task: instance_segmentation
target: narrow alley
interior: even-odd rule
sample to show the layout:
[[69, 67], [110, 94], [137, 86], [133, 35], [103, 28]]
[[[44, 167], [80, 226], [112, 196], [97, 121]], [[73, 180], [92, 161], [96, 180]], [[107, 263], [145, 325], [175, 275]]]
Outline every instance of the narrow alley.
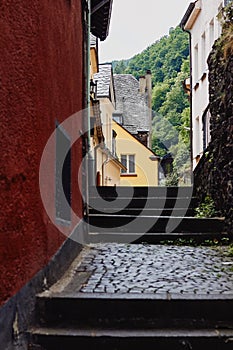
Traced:
[[130, 1], [126, 0], [0, 0], [0, 148], [1, 152], [0, 163], [0, 350], [179, 350], [233, 350], [233, 87], [233, 0]]
[[[77, 345], [99, 349], [132, 349], [140, 345], [152, 349], [190, 349], [231, 349], [233, 336], [231, 311], [233, 304], [233, 257], [229, 255], [229, 248], [220, 243], [227, 239], [221, 231], [223, 227], [221, 218], [210, 219], [206, 218], [199, 219], [191, 216], [194, 197], [188, 198], [192, 188], [134, 188], [134, 198], [129, 198], [130, 188], [115, 188], [101, 187], [90, 190], [92, 197], [90, 201], [98, 210], [90, 207], [90, 211], [99, 217], [103, 227], [93, 226], [93, 219], [89, 236], [90, 241], [102, 240], [102, 243], [90, 243], [85, 246], [61, 279], [49, 289], [37, 296], [37, 319], [30, 331], [31, 344], [41, 344], [41, 350], [61, 350], [65, 348], [76, 349]], [[178, 220], [172, 232], [165, 230], [172, 219]], [[148, 216], [140, 215], [149, 200]], [[137, 221], [137, 233], [132, 233], [133, 221]], [[148, 217], [150, 226], [154, 219], [156, 230], [152, 230], [147, 221]], [[160, 211], [160, 216], [152, 215]], [[159, 223], [158, 218], [166, 222]], [[106, 210], [100, 207], [105, 204]], [[126, 223], [125, 218], [130, 221]]]

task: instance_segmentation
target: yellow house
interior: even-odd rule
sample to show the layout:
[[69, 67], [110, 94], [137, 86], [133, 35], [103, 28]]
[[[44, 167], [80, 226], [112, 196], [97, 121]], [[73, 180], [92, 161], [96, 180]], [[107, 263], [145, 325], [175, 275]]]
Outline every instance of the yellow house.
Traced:
[[113, 120], [113, 130], [117, 133], [116, 140], [116, 151], [120, 161], [127, 168], [121, 170], [120, 186], [158, 186], [159, 181], [158, 177], [159, 163], [159, 157], [155, 153], [142, 143], [134, 136], [121, 125]]

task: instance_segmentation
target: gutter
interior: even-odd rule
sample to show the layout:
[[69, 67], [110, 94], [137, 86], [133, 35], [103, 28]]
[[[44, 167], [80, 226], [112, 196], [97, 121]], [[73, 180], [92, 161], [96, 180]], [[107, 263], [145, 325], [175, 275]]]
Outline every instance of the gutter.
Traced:
[[191, 2], [188, 7], [188, 8], [183, 17], [181, 21], [180, 26], [183, 31], [187, 31], [185, 30], [185, 26], [187, 22], [195, 7], [195, 5], [197, 1], [193, 2]]

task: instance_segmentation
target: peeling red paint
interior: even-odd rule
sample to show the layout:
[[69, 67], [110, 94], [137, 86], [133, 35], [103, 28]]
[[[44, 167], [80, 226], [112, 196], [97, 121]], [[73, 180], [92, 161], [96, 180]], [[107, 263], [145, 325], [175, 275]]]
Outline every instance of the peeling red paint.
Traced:
[[[74, 113], [82, 109], [83, 105], [83, 32], [81, 0], [68, 1], [64, 0], [49, 1], [43, 0], [2, 0], [0, 4], [0, 97], [1, 130], [0, 145], [1, 152], [0, 169], [1, 212], [0, 247], [0, 263], [1, 269], [0, 300], [1, 304], [13, 295], [39, 271], [43, 268], [60, 247], [65, 238], [50, 222], [45, 212], [41, 201], [39, 189], [39, 171], [40, 159], [47, 140], [54, 130], [56, 120], [61, 122]], [[72, 197], [74, 205], [73, 209], [80, 215], [82, 211], [81, 196], [77, 193], [78, 169], [82, 156], [82, 147], [80, 139], [72, 150], [72, 183]], [[82, 130], [82, 124], [80, 119], [78, 127]], [[52, 189], [54, 184], [50, 183]]]

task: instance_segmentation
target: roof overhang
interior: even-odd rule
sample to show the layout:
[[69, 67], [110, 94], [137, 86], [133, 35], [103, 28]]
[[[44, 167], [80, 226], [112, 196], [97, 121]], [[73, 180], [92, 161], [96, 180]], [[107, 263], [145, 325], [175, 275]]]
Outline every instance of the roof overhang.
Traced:
[[197, 1], [190, 3], [190, 4], [186, 12], [181, 21], [180, 25], [183, 30], [191, 30], [201, 10], [201, 0], [197, 0]]
[[105, 40], [108, 35], [110, 22], [112, 7], [113, 0], [92, 0], [91, 3], [91, 30], [92, 34], [99, 38], [101, 41]]

